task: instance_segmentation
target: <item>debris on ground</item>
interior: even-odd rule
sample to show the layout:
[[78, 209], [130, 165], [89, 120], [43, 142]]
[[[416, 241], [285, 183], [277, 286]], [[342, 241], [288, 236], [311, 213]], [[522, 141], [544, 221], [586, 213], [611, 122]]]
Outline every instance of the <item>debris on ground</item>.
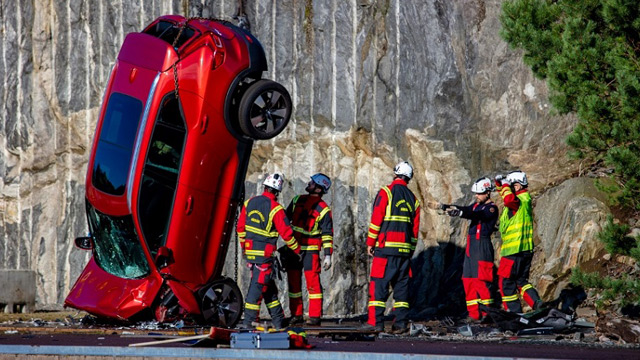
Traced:
[[141, 347], [167, 344], [180, 342], [191, 346], [202, 347], [227, 347], [241, 349], [310, 349], [314, 347], [308, 343], [305, 331], [301, 328], [291, 328], [287, 330], [280, 330], [276, 331], [266, 330], [248, 330], [228, 329], [216, 327], [211, 327], [208, 333], [198, 335], [184, 336], [164, 336], [160, 334], [149, 334], [156, 340], [130, 344], [129, 347]]
[[[488, 312], [488, 316], [502, 331], [512, 331], [516, 333], [533, 334], [563, 333], [579, 331], [577, 324], [576, 326], [575, 316], [553, 308], [543, 308], [527, 313], [522, 314], [489, 307], [484, 307], [484, 311]], [[580, 328], [584, 327], [593, 328], [591, 324], [584, 323]]]
[[[613, 314], [601, 315], [596, 327], [595, 319], [578, 317], [592, 312], [578, 309], [573, 315], [568, 315], [557, 309], [544, 309], [523, 314], [507, 313], [500, 309], [493, 309], [491, 314], [497, 319], [487, 317], [483, 322], [445, 317], [438, 319], [409, 322], [409, 332], [399, 335], [388, 332], [372, 333], [360, 333], [358, 329], [363, 319], [324, 319], [322, 327], [302, 328], [308, 336], [316, 338], [329, 338], [333, 341], [375, 341], [380, 338], [419, 341], [471, 341], [475, 342], [492, 341], [556, 342], [561, 341], [574, 344], [616, 346], [640, 346], [640, 322]], [[49, 331], [57, 333], [84, 333], [91, 332], [124, 336], [142, 337], [151, 340], [184, 339], [179, 341], [189, 346], [212, 347], [230, 347], [230, 341], [212, 341], [207, 335], [211, 329], [180, 322], [165, 324], [153, 321], [137, 323], [106, 323], [102, 320], [91, 316], [76, 315], [55, 317], [49, 316], [48, 320], [41, 319], [35, 314], [22, 315], [22, 320], [0, 322], [0, 333], [10, 334], [45, 333]], [[186, 337], [204, 335], [206, 337], [190, 341], [183, 341]], [[523, 324], [522, 319], [528, 321], [529, 325]], [[389, 321], [387, 328], [391, 328]]]
[[612, 314], [606, 314], [599, 318], [596, 324], [596, 328], [597, 332], [603, 334], [601, 335], [609, 340], [607, 341], [618, 341], [622, 340], [626, 343], [640, 343], [640, 322], [635, 320], [623, 318]]

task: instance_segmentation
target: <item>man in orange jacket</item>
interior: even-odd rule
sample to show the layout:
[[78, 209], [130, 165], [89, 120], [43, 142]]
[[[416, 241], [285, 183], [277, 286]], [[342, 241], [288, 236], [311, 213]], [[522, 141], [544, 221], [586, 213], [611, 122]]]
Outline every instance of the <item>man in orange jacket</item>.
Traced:
[[329, 177], [320, 172], [312, 176], [305, 190], [308, 194], [295, 196], [286, 209], [287, 216], [291, 219], [294, 236], [300, 245], [302, 262], [293, 267], [287, 266], [290, 306], [292, 317], [290, 323], [295, 325], [303, 322], [303, 309], [301, 283], [301, 272], [303, 269], [308, 291], [309, 305], [308, 309], [309, 313], [308, 325], [319, 325], [322, 312], [323, 291], [320, 281], [321, 266], [326, 272], [331, 266], [331, 259], [333, 247], [333, 224], [331, 210], [322, 197], [330, 189], [331, 181]]
[[293, 236], [293, 231], [283, 208], [277, 201], [277, 196], [281, 191], [284, 180], [281, 174], [275, 173], [268, 176], [263, 183], [264, 189], [262, 195], [256, 196], [246, 201], [239, 216], [236, 230], [246, 259], [251, 270], [251, 281], [247, 292], [245, 304], [244, 320], [239, 328], [251, 328], [253, 322], [257, 320], [262, 298], [266, 300], [266, 306], [270, 313], [274, 327], [279, 330], [283, 328], [284, 313], [281, 304], [278, 299], [278, 291], [274, 279], [274, 263], [278, 234], [282, 237], [286, 245], [296, 254], [300, 254], [300, 248], [296, 240]]
[[383, 319], [390, 285], [393, 287], [395, 320], [392, 329], [393, 333], [403, 333], [408, 331], [409, 293], [409, 280], [411, 276], [410, 260], [416, 246], [419, 232], [420, 203], [412, 192], [407, 186], [413, 175], [413, 169], [409, 163], [404, 161], [397, 164], [394, 169], [395, 178], [391, 184], [382, 188], [374, 201], [374, 206], [366, 242], [368, 254], [373, 257], [370, 278], [368, 312], [368, 322], [361, 329], [366, 330], [384, 331]]

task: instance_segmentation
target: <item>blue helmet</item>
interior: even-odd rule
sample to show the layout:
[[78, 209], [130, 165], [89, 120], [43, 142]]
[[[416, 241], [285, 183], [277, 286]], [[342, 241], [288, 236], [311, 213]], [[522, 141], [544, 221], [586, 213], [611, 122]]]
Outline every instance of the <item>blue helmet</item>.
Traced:
[[329, 177], [324, 174], [320, 173], [318, 173], [311, 176], [311, 180], [316, 184], [322, 188], [325, 193], [328, 191], [331, 186], [331, 181]]

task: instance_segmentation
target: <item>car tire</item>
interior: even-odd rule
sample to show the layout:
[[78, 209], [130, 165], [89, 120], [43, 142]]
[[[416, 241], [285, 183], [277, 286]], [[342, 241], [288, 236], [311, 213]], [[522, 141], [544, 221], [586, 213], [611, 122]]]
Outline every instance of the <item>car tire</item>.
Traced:
[[263, 140], [273, 138], [283, 131], [290, 119], [292, 108], [292, 103], [291, 98], [287, 90], [280, 84], [270, 80], [263, 79], [252, 83], [242, 96], [240, 103], [238, 114], [240, 128], [245, 135], [254, 139]]
[[228, 328], [233, 328], [239, 321], [243, 312], [243, 296], [237, 284], [232, 279], [224, 278], [215, 281], [205, 286], [202, 290], [201, 303], [202, 323], [209, 325]]

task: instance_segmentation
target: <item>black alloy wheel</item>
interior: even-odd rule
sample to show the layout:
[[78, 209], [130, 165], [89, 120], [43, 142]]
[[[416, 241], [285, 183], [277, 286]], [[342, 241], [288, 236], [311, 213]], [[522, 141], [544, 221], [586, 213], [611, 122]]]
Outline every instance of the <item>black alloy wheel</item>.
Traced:
[[280, 84], [270, 80], [262, 79], [251, 84], [241, 98], [238, 115], [240, 127], [244, 134], [254, 139], [263, 140], [273, 138], [283, 131], [290, 119], [292, 108], [292, 103], [291, 98], [287, 90]]
[[210, 325], [228, 328], [234, 327], [239, 321], [243, 311], [243, 299], [241, 291], [235, 282], [231, 279], [227, 278], [223, 278], [215, 281], [205, 286], [201, 301], [201, 310], [204, 323]]

